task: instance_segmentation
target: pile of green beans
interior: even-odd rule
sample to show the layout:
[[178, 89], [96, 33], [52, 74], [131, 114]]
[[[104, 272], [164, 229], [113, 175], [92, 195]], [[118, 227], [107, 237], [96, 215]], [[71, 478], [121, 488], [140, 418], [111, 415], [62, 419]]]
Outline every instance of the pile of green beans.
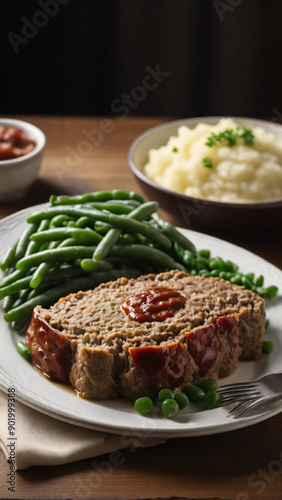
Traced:
[[149, 272], [159, 272], [171, 269], [187, 270], [178, 257], [173, 245], [177, 243], [185, 250], [196, 252], [194, 245], [171, 225], [160, 219], [162, 226], [154, 221], [152, 217], [158, 210], [158, 202], [146, 202], [142, 196], [134, 192], [114, 190], [86, 194], [72, 197], [64, 196], [51, 196], [49, 207], [30, 216], [27, 220], [27, 226], [16, 243], [4, 255], [1, 265], [4, 277], [0, 286], [0, 297], [5, 314], [4, 319], [11, 324], [17, 332], [24, 333], [30, 321], [33, 308], [38, 304], [47, 307], [69, 293], [93, 288], [102, 282], [116, 279], [121, 276], [136, 277]]
[[256, 278], [251, 272], [245, 275], [238, 270], [238, 266], [230, 261], [224, 261], [219, 257], [213, 258], [208, 250], [197, 250], [191, 241], [184, 236], [172, 225], [159, 216], [157, 202], [146, 202], [139, 193], [121, 190], [89, 193], [75, 196], [51, 196], [49, 207], [28, 217], [27, 226], [15, 244], [7, 250], [2, 260], [1, 267], [4, 274], [0, 288], [0, 297], [6, 322], [11, 322], [16, 331], [24, 334], [30, 320], [33, 308], [38, 304], [47, 307], [69, 293], [93, 288], [102, 282], [116, 279], [122, 276], [131, 278], [152, 272], [156, 273], [173, 269], [183, 270], [193, 275], [218, 276], [251, 289], [263, 296], [271, 298], [277, 294], [277, 286], [263, 288], [263, 275]]

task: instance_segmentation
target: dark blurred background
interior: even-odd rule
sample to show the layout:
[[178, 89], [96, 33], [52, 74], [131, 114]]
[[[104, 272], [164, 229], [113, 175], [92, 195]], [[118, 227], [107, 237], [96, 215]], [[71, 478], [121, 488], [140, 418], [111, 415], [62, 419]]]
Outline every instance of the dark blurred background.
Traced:
[[232, 115], [282, 119], [282, 84], [281, 38], [282, 0], [53, 0], [23, 1], [13, 0], [0, 0], [1, 11], [0, 24], [0, 54], [1, 68], [0, 91], [0, 114], [116, 115], [123, 117], [127, 115], [172, 115], [182, 117], [213, 115]]

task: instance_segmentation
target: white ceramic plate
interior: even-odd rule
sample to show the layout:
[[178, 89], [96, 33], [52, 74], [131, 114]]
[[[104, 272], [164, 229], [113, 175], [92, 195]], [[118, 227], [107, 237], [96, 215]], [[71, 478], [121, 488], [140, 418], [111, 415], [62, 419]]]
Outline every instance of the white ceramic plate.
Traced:
[[[9, 388], [14, 388], [18, 400], [35, 409], [51, 416], [79, 426], [116, 433], [154, 436], [159, 437], [174, 437], [204, 435], [224, 432], [248, 426], [266, 419], [282, 411], [282, 406], [254, 416], [235, 420], [228, 416], [228, 410], [222, 407], [207, 411], [200, 411], [193, 405], [179, 413], [175, 419], [169, 420], [156, 413], [148, 417], [143, 417], [135, 412], [132, 403], [122, 398], [100, 402], [84, 400], [76, 396], [72, 391], [51, 382], [37, 372], [15, 349], [15, 342], [20, 338], [3, 319], [3, 311], [0, 311], [1, 344], [0, 357], [0, 386], [6, 393]], [[265, 285], [276, 284], [282, 291], [282, 271], [259, 257], [239, 247], [218, 239], [192, 231], [182, 230], [194, 243], [197, 248], [209, 248], [214, 256], [219, 255], [225, 259], [229, 259], [237, 263], [243, 272], [252, 272], [265, 275]], [[282, 299], [281, 295], [267, 303], [267, 316], [271, 322], [266, 338], [274, 342], [275, 348], [272, 354], [263, 356], [256, 362], [241, 362], [237, 372], [227, 379], [221, 379], [220, 384], [232, 382], [253, 380], [265, 374], [282, 370], [282, 337], [281, 333]], [[45, 205], [28, 208], [0, 221], [0, 230], [1, 246], [3, 251], [16, 240], [23, 230], [27, 216]]]

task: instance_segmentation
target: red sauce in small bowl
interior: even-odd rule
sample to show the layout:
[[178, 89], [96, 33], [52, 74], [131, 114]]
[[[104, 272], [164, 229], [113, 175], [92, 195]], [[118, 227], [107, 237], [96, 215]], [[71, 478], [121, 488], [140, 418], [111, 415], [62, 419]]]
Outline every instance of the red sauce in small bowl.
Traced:
[[28, 138], [23, 130], [18, 128], [12, 127], [8, 127], [0, 126], [0, 161], [3, 161], [17, 158], [25, 155], [29, 153], [34, 150], [36, 146], [36, 142]]

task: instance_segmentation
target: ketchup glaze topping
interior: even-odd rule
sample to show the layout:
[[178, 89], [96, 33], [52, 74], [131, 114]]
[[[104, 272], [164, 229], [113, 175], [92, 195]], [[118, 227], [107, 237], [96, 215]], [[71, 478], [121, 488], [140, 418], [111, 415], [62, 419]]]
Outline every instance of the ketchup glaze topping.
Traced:
[[187, 299], [174, 289], [163, 287], [152, 287], [134, 295], [124, 302], [121, 307], [131, 320], [139, 322], [139, 323], [157, 321], [161, 322], [170, 317], [178, 310], [184, 306]]

